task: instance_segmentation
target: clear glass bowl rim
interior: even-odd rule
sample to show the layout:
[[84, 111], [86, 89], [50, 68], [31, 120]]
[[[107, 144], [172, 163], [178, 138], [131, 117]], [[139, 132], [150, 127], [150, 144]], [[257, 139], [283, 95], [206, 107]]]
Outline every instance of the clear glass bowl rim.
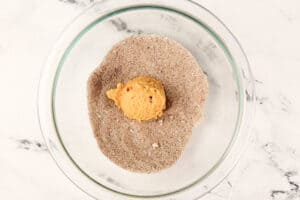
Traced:
[[[182, 4], [186, 3], [193, 6], [197, 7], [197, 9], [201, 9], [216, 20], [224, 29], [231, 38], [231, 41], [236, 44], [242, 59], [244, 65], [238, 65], [235, 60], [226, 44], [220, 36], [211, 28], [207, 25], [203, 23], [195, 17], [195, 13], [190, 14], [186, 14], [184, 9], [172, 8], [172, 3], [170, 3], [166, 0], [153, 1], [145, 0], [136, 1], [132, 0], [122, 0], [124, 4], [116, 6], [120, 8], [114, 10], [107, 6], [108, 13], [99, 16], [93, 23], [98, 20], [108, 17], [123, 11], [131, 10], [137, 8], [153, 8], [174, 11], [187, 17], [204, 27], [210, 32], [228, 55], [236, 74], [237, 82], [239, 89], [240, 106], [239, 115], [234, 138], [219, 162], [211, 169], [209, 173], [195, 182], [185, 187], [173, 192], [165, 194], [152, 196], [141, 196], [122, 193], [111, 189], [97, 182], [102, 187], [106, 189], [123, 197], [136, 198], [150, 198], [154, 199], [166, 197], [176, 197], [178, 193], [188, 192], [188, 189], [192, 187], [196, 187], [200, 181], [211, 175], [219, 166], [227, 156], [228, 154], [232, 154], [231, 149], [241, 134], [241, 129], [248, 129], [251, 127], [249, 123], [254, 114], [255, 102], [255, 95], [253, 78], [249, 64], [245, 54], [237, 40], [224, 24], [215, 16], [205, 8], [194, 2], [189, 0], [183, 1], [174, 1], [178, 4]], [[55, 114], [53, 111], [55, 107], [54, 103], [55, 85], [58, 77], [60, 66], [62, 66], [62, 61], [67, 52], [71, 50], [70, 46], [74, 45], [79, 35], [77, 35], [63, 53], [63, 55], [58, 64], [54, 79], [46, 76], [47, 67], [52, 66], [55, 55], [50, 56], [46, 62], [45, 69], [41, 77], [38, 98], [38, 115], [41, 129], [43, 136], [53, 158], [63, 173], [77, 186], [88, 194], [92, 195], [83, 188], [81, 184], [73, 180], [72, 176], [67, 172], [65, 167], [59, 162], [59, 157], [54, 147], [58, 149], [53, 140], [49, 139], [49, 130], [45, 129], [46, 126], [42, 123], [51, 123], [47, 125], [55, 129], [60, 145], [60, 150], [66, 151], [64, 152], [78, 169], [82, 173], [91, 179], [91, 181], [96, 182], [83, 171], [73, 160], [64, 146], [58, 132], [55, 121]], [[52, 123], [46, 121], [42, 116], [46, 114], [41, 110], [45, 110], [45, 95], [41, 90], [45, 91], [43, 85], [53, 82], [53, 86], [52, 89], [47, 91], [52, 91], [51, 105], [48, 104], [52, 112], [47, 114], [52, 116]], [[233, 160], [232, 165], [228, 171], [217, 181], [214, 186], [210, 186], [204, 187], [205, 192], [199, 192], [200, 196], [204, 195], [221, 182], [229, 173], [233, 168], [240, 156], [242, 151], [235, 153], [237, 154]], [[57, 47], [62, 45], [61, 42], [65, 37], [63, 37], [78, 20], [82, 16], [86, 15], [95, 5], [93, 4], [74, 20], [63, 33], [52, 52], [58, 51]], [[243, 138], [243, 141], [246, 145], [249, 135], [249, 130], [243, 130], [246, 131]], [[111, 2], [112, 0], [99, 2], [95, 3], [100, 4], [105, 7], [104, 3]], [[85, 22], [85, 31], [92, 23], [87, 25], [87, 27]], [[78, 34], [80, 35], [83, 31]], [[56, 54], [61, 54], [62, 52]]]

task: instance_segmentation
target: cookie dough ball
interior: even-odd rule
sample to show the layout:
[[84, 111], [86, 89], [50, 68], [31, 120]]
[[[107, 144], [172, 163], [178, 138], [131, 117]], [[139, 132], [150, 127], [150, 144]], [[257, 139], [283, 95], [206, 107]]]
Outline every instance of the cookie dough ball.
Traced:
[[151, 77], [141, 76], [133, 79], [124, 84], [119, 82], [116, 89], [112, 89], [107, 91], [107, 97], [115, 102], [115, 105], [119, 107], [124, 113], [128, 118], [140, 121], [154, 119], [156, 119], [162, 115], [166, 107], [166, 98], [164, 88], [161, 82]]

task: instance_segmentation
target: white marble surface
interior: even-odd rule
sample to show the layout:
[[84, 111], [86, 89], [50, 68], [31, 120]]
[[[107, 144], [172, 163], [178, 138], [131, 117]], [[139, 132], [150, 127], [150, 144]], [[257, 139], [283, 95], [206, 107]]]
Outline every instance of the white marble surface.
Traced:
[[[300, 38], [300, 0], [255, 0], [251, 1], [229, 0], [225, 1], [211, 0], [197, 0], [203, 5], [219, 16], [238, 38], [247, 54], [256, 79], [258, 105], [254, 125], [254, 130], [248, 150], [230, 176], [219, 186], [202, 199], [206, 200], [300, 200], [300, 133], [299, 129], [300, 119]], [[75, 187], [59, 170], [51, 158], [45, 146], [40, 133], [37, 117], [36, 98], [39, 77], [44, 60], [57, 37], [64, 27], [91, 2], [87, 0], [49, 0], [45, 1], [35, 0], [21, 0], [7, 1], [1, 0], [0, 5], [0, 142], [0, 199], [18, 200], [23, 199], [38, 200], [43, 199], [48, 200], [62, 200], [68, 199], [77, 200], [92, 199]]]

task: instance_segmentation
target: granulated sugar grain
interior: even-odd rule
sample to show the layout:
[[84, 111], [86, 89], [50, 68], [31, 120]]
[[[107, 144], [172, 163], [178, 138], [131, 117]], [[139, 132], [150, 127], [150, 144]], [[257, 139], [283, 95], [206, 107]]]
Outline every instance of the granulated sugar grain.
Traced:
[[[175, 163], [179, 158], [191, 134], [192, 127], [202, 118], [203, 110], [203, 105], [208, 93], [208, 87], [207, 78], [201, 70], [195, 59], [190, 52], [178, 43], [165, 37], [149, 35], [142, 36], [134, 36], [121, 41], [112, 48], [101, 64], [91, 75], [88, 82], [88, 102], [90, 119], [93, 130], [101, 151], [112, 161], [116, 164], [126, 169], [137, 172], [155, 172], [168, 167]], [[118, 83], [127, 81], [138, 76], [150, 76], [161, 81], [164, 86], [167, 98], [167, 108], [162, 117], [156, 120], [139, 122], [126, 118], [120, 110], [115, 106], [113, 101], [108, 99], [106, 95], [106, 91], [115, 87]]]

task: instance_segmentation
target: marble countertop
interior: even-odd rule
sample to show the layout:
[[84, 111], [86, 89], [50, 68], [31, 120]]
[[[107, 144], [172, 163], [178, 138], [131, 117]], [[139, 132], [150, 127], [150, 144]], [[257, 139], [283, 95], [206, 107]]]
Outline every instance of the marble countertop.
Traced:
[[[300, 200], [300, 136], [299, 132], [300, 116], [300, 76], [300, 0], [260, 0], [248, 1], [230, 0], [226, 1], [208, 0], [198, 0], [198, 2], [216, 14], [231, 30], [239, 40], [247, 54], [255, 77], [257, 92], [257, 108], [252, 137], [248, 149], [232, 173], [216, 188], [202, 199], [207, 200]], [[0, 198], [12, 200], [29, 199], [33, 200], [48, 199], [63, 200], [67, 199], [78, 200], [92, 199], [75, 187], [61, 172], [50, 157], [41, 135], [37, 117], [36, 98], [38, 82], [44, 60], [63, 28], [88, 5], [94, 0], [54, 0], [50, 1], [28, 0], [1, 1], [0, 12], [0, 85]]]

